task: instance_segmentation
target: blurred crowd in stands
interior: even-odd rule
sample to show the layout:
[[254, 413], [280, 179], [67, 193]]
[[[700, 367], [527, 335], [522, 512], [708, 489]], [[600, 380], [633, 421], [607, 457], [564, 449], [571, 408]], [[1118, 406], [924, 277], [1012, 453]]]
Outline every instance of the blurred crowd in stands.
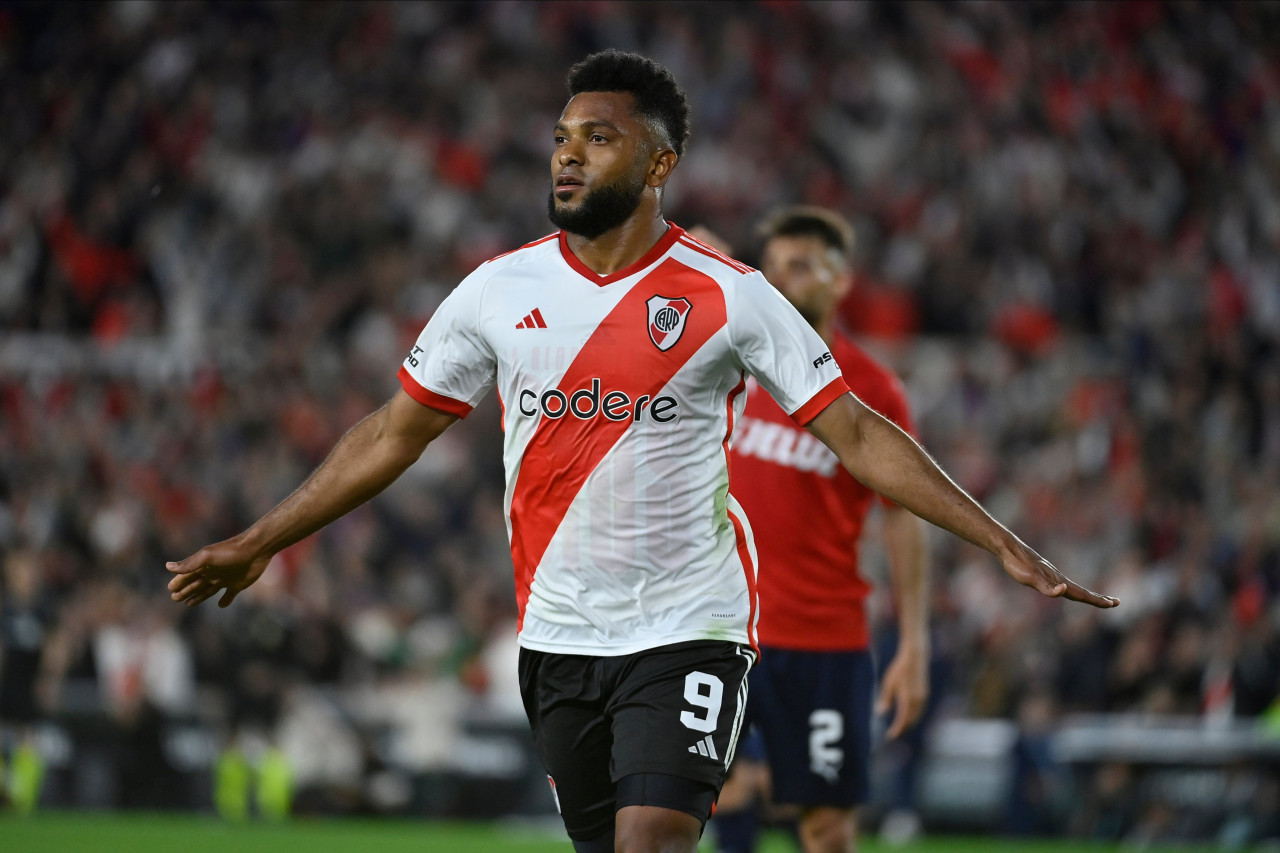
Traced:
[[[1280, 35], [1275, 3], [563, 3], [223, 3], [124, 0], [98, 4], [0, 4], [0, 552], [3, 556], [0, 716], [12, 745], [33, 721], [105, 714], [117, 779], [80, 795], [99, 804], [158, 805], [166, 791], [151, 762], [159, 720], [202, 720], [243, 750], [285, 749], [315, 809], [350, 810], [406, 801], [389, 768], [450, 762], [449, 719], [483, 713], [519, 719], [509, 652], [515, 609], [503, 517], [497, 401], [452, 429], [384, 496], [280, 556], [266, 579], [229, 609], [183, 610], [167, 600], [165, 562], [241, 529], [294, 488], [344, 430], [395, 392], [398, 365], [433, 308], [476, 263], [547, 233], [548, 158], [569, 64], [603, 46], [640, 50], [672, 68], [694, 104], [693, 140], [666, 198], [671, 221], [711, 227], [751, 263], [756, 220], [779, 202], [821, 203], [845, 214], [858, 230], [858, 286], [842, 310], [848, 328], [904, 376], [926, 446], [963, 486], [1068, 575], [1123, 601], [1106, 613], [1044, 599], [1011, 584], [985, 554], [941, 533], [934, 537], [937, 714], [1010, 718], [1036, 730], [1077, 711], [1270, 720], [1280, 732]], [[1101, 767], [1083, 807], [1010, 828], [1177, 838], [1179, 815], [1142, 811], [1125, 767]], [[1254, 837], [1276, 832], [1280, 800], [1273, 773], [1244, 808]], [[881, 636], [892, 642], [892, 603], [884, 583], [872, 603]]]

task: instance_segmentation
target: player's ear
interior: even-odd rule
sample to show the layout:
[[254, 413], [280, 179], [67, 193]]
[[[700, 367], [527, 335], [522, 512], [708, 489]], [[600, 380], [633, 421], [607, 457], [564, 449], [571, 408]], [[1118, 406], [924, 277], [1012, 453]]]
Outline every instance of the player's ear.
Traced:
[[843, 298], [852, 289], [854, 282], [853, 271], [850, 264], [850, 260], [837, 250], [833, 248], [828, 248], [825, 254], [825, 260], [834, 275], [833, 292], [837, 299]]
[[678, 162], [679, 157], [673, 149], [663, 148], [654, 153], [650, 160], [650, 168], [646, 180], [648, 186], [656, 188], [664, 186]]

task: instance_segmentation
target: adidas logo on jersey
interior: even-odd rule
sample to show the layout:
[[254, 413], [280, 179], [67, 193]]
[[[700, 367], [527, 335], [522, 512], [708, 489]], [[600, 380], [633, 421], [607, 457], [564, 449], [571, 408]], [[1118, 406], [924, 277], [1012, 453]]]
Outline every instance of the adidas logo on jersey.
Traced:
[[515, 325], [515, 329], [548, 328], [547, 324], [544, 319], [539, 309], [536, 308]]
[[719, 759], [714, 743], [712, 734], [709, 734], [687, 750], [691, 753], [700, 754], [706, 757], [717, 760]]

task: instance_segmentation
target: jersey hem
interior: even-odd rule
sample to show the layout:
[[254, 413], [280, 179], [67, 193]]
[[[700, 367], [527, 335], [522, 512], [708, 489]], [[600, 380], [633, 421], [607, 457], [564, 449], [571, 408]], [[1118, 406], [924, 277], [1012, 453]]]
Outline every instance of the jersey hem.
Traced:
[[838, 376], [829, 383], [809, 400], [793, 413], [789, 415], [795, 423], [800, 426], [806, 425], [836, 399], [846, 393], [850, 393], [850, 389], [842, 376]]
[[809, 644], [790, 638], [780, 642], [769, 642], [763, 639], [758, 640], [761, 654], [765, 654], [770, 650], [815, 653], [843, 653], [866, 652], [870, 650], [870, 637], [866, 637], [866, 642], [847, 644], [842, 644], [821, 643]]
[[534, 641], [518, 636], [518, 644], [523, 648], [542, 653], [564, 654], [597, 657], [616, 657], [691, 641], [711, 641], [735, 643], [751, 647], [754, 652], [755, 646], [744, 632], [735, 632], [731, 635], [701, 631], [667, 635], [650, 638], [615, 647]]
[[424, 387], [402, 366], [398, 372], [397, 377], [406, 393], [422, 405], [464, 418], [472, 411], [473, 407], [466, 403], [434, 392]]

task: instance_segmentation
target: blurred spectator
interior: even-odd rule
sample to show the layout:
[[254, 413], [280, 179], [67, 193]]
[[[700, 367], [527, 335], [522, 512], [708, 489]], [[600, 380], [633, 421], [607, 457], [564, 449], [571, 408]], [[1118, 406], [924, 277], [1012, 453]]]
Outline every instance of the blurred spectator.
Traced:
[[44, 774], [44, 762], [35, 741], [35, 724], [46, 715], [48, 699], [44, 674], [44, 651], [51, 625], [51, 616], [42, 598], [38, 559], [30, 551], [14, 550], [4, 558], [0, 573], [0, 806], [10, 805], [20, 812], [29, 812], [37, 806]]

